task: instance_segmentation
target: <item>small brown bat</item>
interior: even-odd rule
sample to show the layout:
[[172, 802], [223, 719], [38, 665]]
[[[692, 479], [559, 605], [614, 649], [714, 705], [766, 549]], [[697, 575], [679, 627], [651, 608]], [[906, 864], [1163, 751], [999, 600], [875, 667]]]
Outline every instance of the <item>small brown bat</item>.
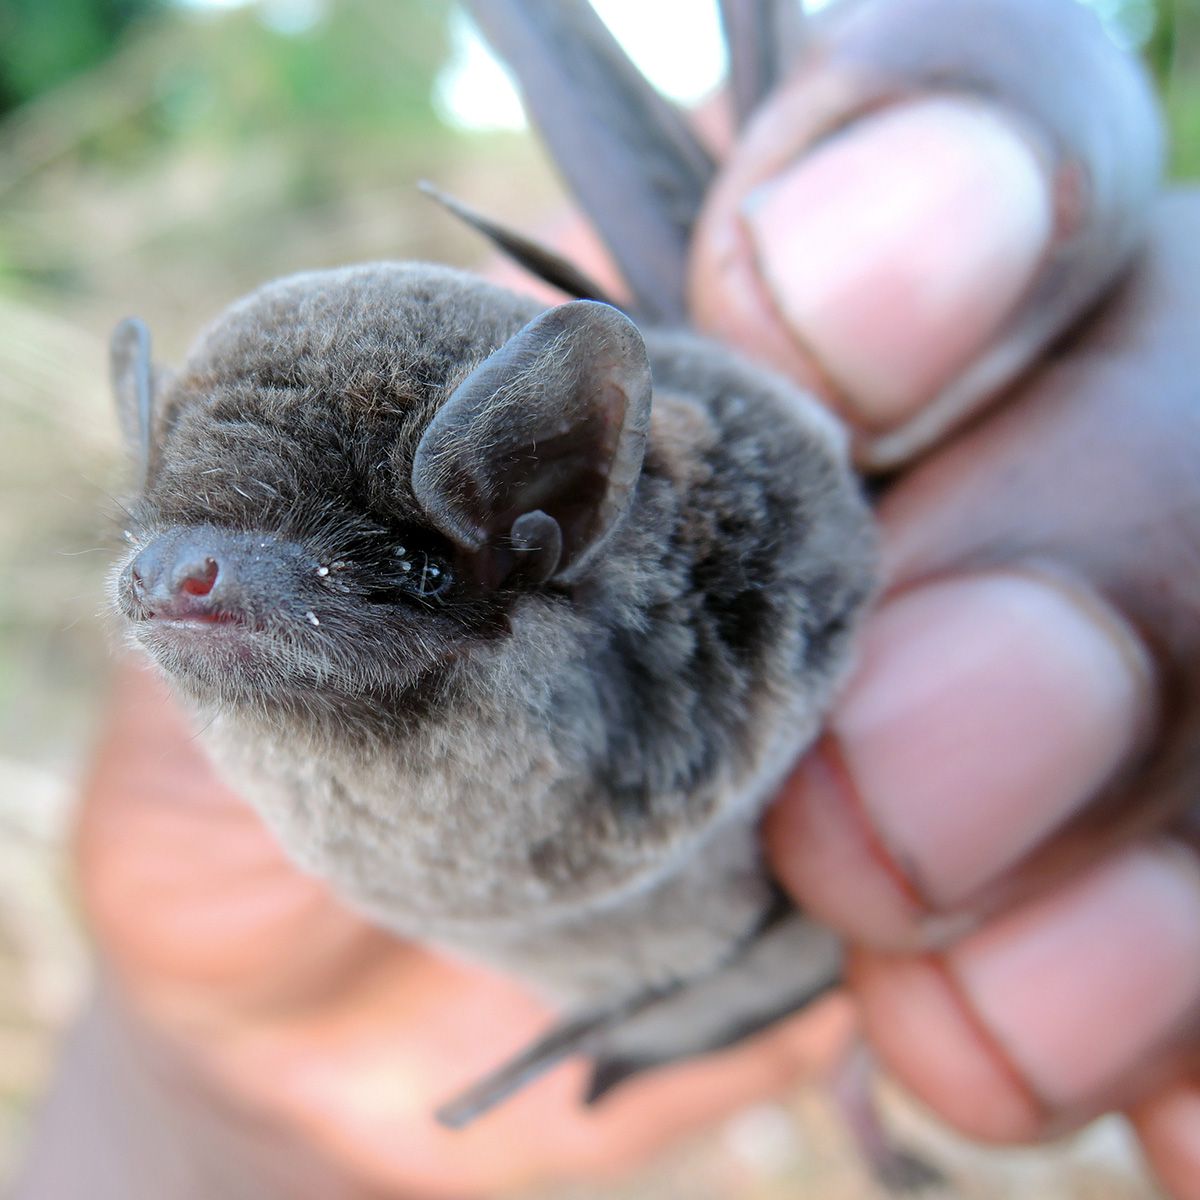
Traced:
[[[839, 954], [832, 937], [782, 906], [760, 859], [755, 829], [763, 806], [817, 730], [871, 582], [871, 526], [834, 423], [793, 387], [687, 332], [640, 331], [613, 306], [581, 300], [548, 309], [464, 273], [426, 264], [378, 263], [281, 279], [234, 305], [207, 331], [177, 375], [154, 374], [143, 490], [132, 502], [131, 548], [114, 577], [114, 598], [131, 634], [197, 709], [207, 745], [295, 859], [388, 928], [503, 966], [604, 1027], [595, 1093], [631, 1070], [722, 1044], [792, 1009], [836, 980]], [[744, 995], [724, 995], [744, 970], [754, 977]]]
[[[570, 265], [524, 239], [467, 214], [525, 264], [580, 298], [552, 309], [445, 266], [383, 262], [293, 276], [267, 285], [222, 313], [176, 373], [152, 368], [144, 326], [128, 321], [114, 335], [114, 377], [125, 429], [141, 463], [128, 552], [113, 574], [112, 596], [129, 632], [191, 705], [212, 755], [297, 861], [386, 928], [519, 974], [570, 1015], [534, 1047], [439, 1113], [459, 1125], [559, 1058], [582, 1050], [595, 1058], [591, 1100], [635, 1071], [729, 1044], [804, 1004], [838, 980], [839, 942], [784, 900], [762, 861], [756, 830], [763, 807], [820, 726], [872, 584], [873, 527], [838, 426], [808, 395], [720, 346], [678, 328], [687, 215], [680, 190], [703, 188], [705, 156], [676, 115], [637, 77], [585, 3], [477, 4], [487, 23], [555, 42], [537, 53], [600, 106], [575, 122], [575, 136], [639, 150], [625, 204], [643, 205], [643, 220], [623, 226], [638, 326]], [[767, 16], [787, 6], [729, 6], [734, 46], [761, 76]], [[645, 234], [660, 267], [630, 245]]]

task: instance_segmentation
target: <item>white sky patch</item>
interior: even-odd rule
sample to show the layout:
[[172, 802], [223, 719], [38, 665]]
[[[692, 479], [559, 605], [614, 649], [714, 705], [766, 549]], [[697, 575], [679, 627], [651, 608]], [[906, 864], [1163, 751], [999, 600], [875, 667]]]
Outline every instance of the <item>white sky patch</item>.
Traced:
[[593, 6], [643, 74], [670, 98], [682, 103], [696, 102], [717, 85], [725, 72], [725, 55], [716, 0], [593, 0]]
[[433, 99], [438, 112], [447, 123], [457, 128], [478, 130], [497, 129], [523, 129], [527, 123], [521, 100], [510, 75], [483, 40], [476, 26], [461, 9], [455, 8], [450, 17], [450, 57], [435, 81]]
[[[725, 57], [715, 0], [593, 0], [594, 7], [640, 70], [669, 97], [681, 103], [693, 103], [716, 86], [725, 72]], [[437, 84], [435, 98], [442, 116], [458, 128], [521, 128], [526, 123], [517, 92], [504, 68], [498, 63], [472, 23], [459, 9], [451, 19], [452, 55]]]
[[179, 7], [201, 12], [213, 12], [245, 7], [256, 3], [259, 17], [264, 25], [282, 34], [289, 35], [299, 35], [313, 28], [327, 12], [329, 0], [172, 0]]
[[1116, 42], [1126, 48], [1137, 49], [1144, 45], [1154, 31], [1155, 13], [1152, 0], [1082, 0], [1086, 5], [1096, 11]]
[[[725, 55], [716, 0], [593, 0], [594, 7], [641, 71], [667, 96], [683, 105], [693, 103], [717, 86], [725, 72]], [[451, 53], [435, 84], [434, 102], [444, 121], [463, 129], [521, 129], [527, 124], [520, 98], [509, 74], [490, 51], [475, 26], [459, 7], [450, 13]], [[264, 23], [282, 33], [302, 33], [317, 23], [325, 11], [327, 0], [175, 0], [180, 6], [202, 10], [227, 9], [258, 2]], [[1097, 11], [1116, 40], [1131, 47], [1143, 43], [1151, 30], [1153, 18], [1152, 0], [1080, 0]], [[825, 8], [837, 0], [806, 0], [805, 7], [810, 13]]]
[[325, 14], [328, 6], [328, 0], [259, 0], [259, 17], [265, 25], [279, 33], [287, 35], [299, 35], [313, 28]]

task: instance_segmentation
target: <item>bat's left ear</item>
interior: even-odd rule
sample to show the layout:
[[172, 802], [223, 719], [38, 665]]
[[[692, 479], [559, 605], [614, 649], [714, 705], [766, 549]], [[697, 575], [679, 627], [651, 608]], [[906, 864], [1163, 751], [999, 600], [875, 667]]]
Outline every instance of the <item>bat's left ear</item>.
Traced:
[[150, 454], [150, 432], [152, 416], [154, 375], [151, 360], [150, 334], [144, 322], [137, 318], [126, 318], [114, 329], [109, 342], [111, 380], [123, 434], [130, 450], [140, 464], [139, 484], [144, 482]]
[[535, 583], [551, 578], [568, 583], [584, 571], [629, 509], [643, 459], [650, 412], [651, 372], [644, 344], [634, 324], [618, 310], [601, 302], [575, 301], [549, 310], [526, 326], [470, 373], [437, 413], [417, 446], [412, 469], [413, 490], [435, 527], [471, 554], [490, 550], [497, 566], [480, 574], [496, 583], [506, 564], [520, 565], [522, 577]]

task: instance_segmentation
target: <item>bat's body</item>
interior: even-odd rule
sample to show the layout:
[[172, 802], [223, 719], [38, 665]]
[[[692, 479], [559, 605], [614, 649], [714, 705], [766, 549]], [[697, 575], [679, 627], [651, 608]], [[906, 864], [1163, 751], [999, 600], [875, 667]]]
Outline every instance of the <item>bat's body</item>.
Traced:
[[[234, 306], [204, 336], [182, 371], [157, 389], [135, 547], [117, 576], [116, 597], [133, 633], [193, 701], [217, 758], [298, 861], [389, 928], [513, 970], [571, 1011], [595, 1014], [605, 1030], [588, 1044], [605, 1060], [607, 1077], [724, 1043], [791, 1009], [835, 981], [839, 955], [833, 938], [783, 909], [757, 849], [755, 826], [765, 802], [815, 731], [846, 660], [849, 634], [871, 587], [871, 528], [837, 428], [807, 396], [720, 348], [683, 332], [640, 335], [614, 308], [584, 301], [550, 310], [456, 271], [417, 264], [376, 264], [282, 279]], [[704, 980], [711, 996], [697, 1007], [686, 986]]]
[[[439, 1114], [459, 1125], [567, 1053], [594, 1057], [593, 1098], [634, 1071], [728, 1044], [802, 1005], [839, 978], [838, 940], [783, 899], [760, 858], [755, 829], [767, 799], [820, 726], [872, 587], [872, 526], [837, 427], [809, 396], [686, 330], [687, 246], [715, 166], [684, 120], [632, 67], [585, 0], [468, 0], [483, 29], [518, 75], [530, 113], [582, 207], [604, 239], [631, 298], [629, 320], [571, 263], [451, 201], [449, 206], [574, 301], [551, 309], [445, 267], [384, 263], [284, 278], [234, 305], [203, 336], [179, 374], [154, 371], [144, 326], [127, 321], [114, 338], [114, 375], [125, 426], [142, 466], [129, 554], [114, 574], [114, 599], [131, 633], [192, 703], [213, 754], [296, 860], [386, 927], [519, 974], [565, 1010], [563, 1024]], [[721, 0], [736, 120], [747, 120], [804, 46], [796, 0]], [[989, 54], [937, 56], [939, 41], [921, 42], [927, 86], [1005, 96], [1043, 34], [1030, 24], [1028, 36]], [[929, 1182], [931, 1173], [865, 1130], [864, 1146], [881, 1176], [906, 1184]], [[910, 93], [885, 72], [871, 84], [878, 103]], [[1071, 273], [1056, 259], [1064, 314], [1077, 302]], [[893, 72], [907, 82], [911, 47], [900, 46]], [[839, 69], [873, 79], [852, 53]], [[871, 5], [845, 6], [848, 24]]]
[[[130, 553], [114, 574], [114, 598], [131, 634], [191, 701], [213, 755], [298, 861], [387, 928], [518, 974], [564, 1010], [564, 1022], [437, 1114], [461, 1125], [568, 1053], [593, 1057], [592, 1100], [636, 1071], [732, 1043], [803, 1005], [839, 980], [840, 944], [783, 898], [761, 859], [756, 830], [764, 805], [822, 722], [872, 586], [872, 523], [833, 419], [790, 383], [683, 329], [686, 239], [714, 166], [685, 123], [636, 73], [584, 0], [473, 0], [473, 10], [518, 72], [550, 148], [609, 244], [630, 288], [640, 329], [570, 262], [450, 200], [446, 203], [538, 275], [578, 300], [550, 309], [462, 273], [423, 264], [379, 263], [282, 279], [229, 308], [202, 337], [179, 374], [154, 370], [144, 325], [126, 321], [114, 337], [114, 380], [126, 430], [142, 464]], [[738, 112], [745, 117], [773, 85], [800, 41], [792, 0], [722, 0]], [[907, 1185], [931, 1180], [929, 1169], [885, 1145], [868, 1120], [863, 1141], [880, 1177]]]

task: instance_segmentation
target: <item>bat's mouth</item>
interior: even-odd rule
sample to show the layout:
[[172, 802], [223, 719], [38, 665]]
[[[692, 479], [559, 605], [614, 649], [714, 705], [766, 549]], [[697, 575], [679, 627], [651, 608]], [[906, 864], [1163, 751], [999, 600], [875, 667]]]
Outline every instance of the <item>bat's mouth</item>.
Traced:
[[269, 655], [267, 632], [263, 625], [245, 614], [225, 611], [187, 612], [157, 610], [143, 615], [126, 614], [130, 631], [139, 644], [173, 675], [210, 677], [215, 669], [242, 670]]
[[245, 614], [227, 612], [155, 614], [136, 616], [125, 613], [125, 628], [130, 639], [182, 693], [200, 701], [237, 706], [259, 702], [295, 673], [297, 648], [270, 627]]
[[127, 607], [127, 613], [136, 624], [152, 628], [164, 628], [184, 633], [191, 632], [206, 633], [217, 627], [229, 627], [237, 631], [252, 630], [262, 632], [262, 624], [246, 612], [229, 608], [221, 608], [197, 602], [187, 595], [174, 599], [161, 600], [148, 604], [142, 600], [135, 581], [130, 580], [128, 588], [130, 602]]
[[265, 633], [265, 626], [243, 614], [227, 612], [214, 612], [194, 614], [172, 614], [153, 612], [142, 618], [133, 620], [135, 635], [164, 636], [176, 639], [240, 638], [248, 634]]

